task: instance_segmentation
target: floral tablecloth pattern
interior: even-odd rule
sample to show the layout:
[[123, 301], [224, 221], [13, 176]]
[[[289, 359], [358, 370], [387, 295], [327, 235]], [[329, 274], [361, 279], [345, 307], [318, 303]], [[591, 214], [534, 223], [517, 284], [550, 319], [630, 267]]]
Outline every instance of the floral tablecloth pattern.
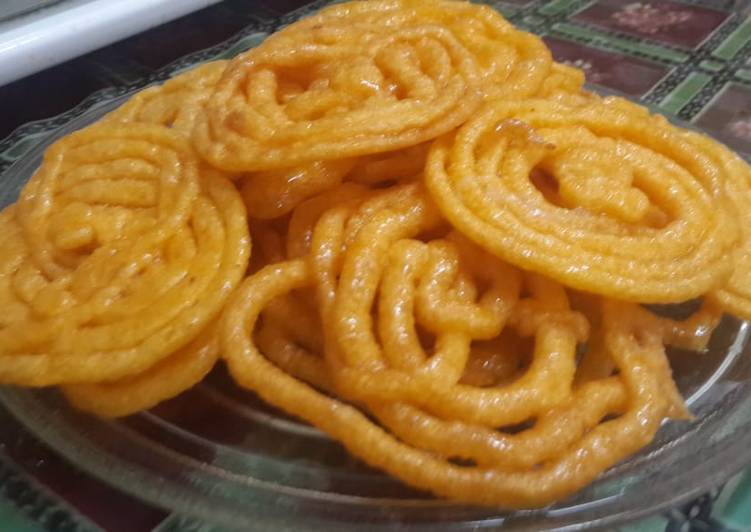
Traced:
[[[558, 60], [585, 70], [589, 82], [642, 101], [666, 114], [696, 125], [741, 152], [751, 156], [751, 6], [751, 2], [699, 0], [636, 2], [610, 0], [485, 0], [517, 25], [542, 36]], [[82, 532], [86, 531], [137, 532], [219, 531], [210, 525], [156, 508], [116, 491], [71, 466], [24, 429], [22, 425], [0, 407], [0, 531], [37, 532]], [[176, 27], [198, 32], [230, 13], [239, 14], [245, 28], [227, 40], [157, 69], [150, 54], [133, 53], [123, 60], [117, 45], [77, 60], [92, 75], [110, 80], [113, 86], [90, 95], [76, 107], [60, 115], [21, 126], [0, 143], [0, 173], [6, 169], [48, 133], [98, 103], [162, 79], [197, 62], [219, 57], [229, 57], [260, 42], [266, 35], [300, 15], [328, 3], [323, 0], [302, 8], [299, 0], [264, 1], [227, 1], [178, 23]], [[751, 471], [739, 474], [727, 484], [682, 507], [626, 527], [621, 530], [682, 532], [751, 530]], [[181, 36], [156, 30], [141, 38], [141, 47], [154, 50], [160, 39], [174, 43]]]

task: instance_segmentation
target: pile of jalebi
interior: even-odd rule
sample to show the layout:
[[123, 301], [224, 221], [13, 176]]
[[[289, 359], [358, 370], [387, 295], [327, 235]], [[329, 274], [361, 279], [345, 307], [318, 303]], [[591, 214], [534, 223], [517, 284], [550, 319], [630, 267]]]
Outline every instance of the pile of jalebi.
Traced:
[[[691, 419], [672, 377], [665, 347], [704, 350], [724, 311], [751, 320], [751, 170], [738, 156], [705, 136], [679, 129], [635, 104], [584, 92], [582, 72], [556, 63], [540, 39], [513, 27], [491, 8], [452, 0], [376, 0], [336, 5], [289, 26], [230, 62], [212, 62], [140, 93], [98, 123], [56, 142], [16, 203], [0, 215], [0, 382], [28, 386], [58, 385], [75, 406], [107, 418], [128, 415], [176, 395], [199, 382], [222, 357], [236, 382], [279, 408], [322, 429], [360, 459], [416, 487], [454, 500], [512, 508], [542, 506], [570, 494], [651, 442], [664, 419]], [[682, 322], [660, 316], [641, 304], [672, 304], [701, 299], [699, 309]]]

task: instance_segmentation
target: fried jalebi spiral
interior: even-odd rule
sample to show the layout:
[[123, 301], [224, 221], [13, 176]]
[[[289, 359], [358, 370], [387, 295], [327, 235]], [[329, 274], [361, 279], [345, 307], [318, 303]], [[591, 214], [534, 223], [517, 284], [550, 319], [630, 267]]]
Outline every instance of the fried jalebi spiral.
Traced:
[[[546, 288], [542, 279], [531, 279], [530, 290], [541, 298], [540, 306], [547, 309], [533, 319], [524, 313], [519, 314], [519, 329], [537, 339], [533, 362], [524, 378], [506, 389], [486, 390], [458, 384], [469, 356], [471, 340], [491, 340], [503, 330], [519, 291], [519, 274], [496, 260], [483, 258], [471, 264], [472, 253], [464, 253], [464, 265], [460, 264], [459, 246], [450, 241], [434, 241], [427, 245], [405, 239], [429, 229], [433, 222], [427, 205], [418, 196], [409, 210], [401, 212], [388, 209], [376, 215], [361, 229], [344, 256], [329, 325], [337, 344], [336, 355], [342, 360], [333, 375], [338, 390], [349, 398], [366, 401], [373, 399], [410, 401], [447, 416], [497, 425], [521, 422], [542, 405], [553, 404], [568, 394], [575, 370], [576, 343], [586, 335], [587, 324], [574, 316], [557, 316], [568, 311], [564, 294]], [[434, 352], [429, 359], [421, 346], [415, 328], [416, 322], [436, 336]], [[479, 295], [467, 284], [470, 271], [490, 286], [485, 293]], [[379, 344], [372, 324], [371, 311], [376, 293], [380, 294], [378, 309]], [[336, 244], [327, 245], [324, 253], [315, 249], [317, 241], [325, 239], [315, 235], [313, 256], [327, 256]]]
[[[511, 507], [541, 506], [566, 495], [589, 482], [601, 471], [637, 450], [650, 441], [670, 407], [662, 392], [663, 381], [666, 377], [663, 363], [664, 355], [658, 334], [633, 329], [627, 313], [618, 307], [608, 310], [605, 316], [606, 340], [619, 370], [619, 376], [587, 385], [580, 390], [581, 396], [595, 399], [598, 411], [574, 414], [578, 421], [573, 429], [570, 424], [565, 429], [582, 433], [568, 448], [550, 449], [550, 442], [544, 442], [539, 452], [540, 463], [528, 468], [529, 461], [512, 462], [519, 470], [493, 465], [458, 466], [435, 454], [440, 442], [433, 440], [434, 452], [427, 452], [401, 442], [373, 423], [355, 407], [320, 393], [274, 366], [258, 350], [252, 340], [252, 333], [261, 311], [273, 300], [315, 281], [309, 262], [299, 259], [268, 266], [247, 280], [235, 296], [227, 310], [222, 337], [223, 347], [231, 372], [240, 384], [255, 391], [268, 402], [319, 427], [344, 444], [348, 450], [371, 465], [381, 468], [407, 483], [457, 500]], [[556, 435], [555, 428], [544, 423], [556, 424], [554, 413], [543, 419], [539, 437], [546, 431]], [[604, 413], [616, 414], [617, 418], [597, 423]], [[461, 456], [465, 450], [453, 447], [451, 456]], [[533, 441], [536, 436], [522, 435], [517, 439]], [[588, 424], [596, 425], [589, 430], [579, 428]], [[410, 410], [392, 413], [408, 415]], [[564, 412], [569, 404], [560, 407]], [[515, 454], [510, 450], [507, 459]]]
[[[568, 440], [572, 443], [597, 424], [607, 413], [620, 412], [625, 402], [624, 390], [616, 378], [586, 385], [569, 400], [563, 401], [561, 406], [548, 410], [543, 409], [535, 429], [516, 436], [504, 434], [485, 426], [474, 426], [458, 421], [443, 421], [405, 403], [375, 402], [369, 404], [369, 408], [384, 425], [401, 439], [419, 447], [438, 452], [445, 456], [476, 460], [479, 464], [504, 466], [515, 468], [534, 467], [545, 459], [557, 455]], [[277, 366], [320, 389], [333, 390], [334, 385], [322, 357], [323, 341], [319, 334], [320, 325], [310, 310], [292, 302], [289, 295], [275, 298], [263, 312], [263, 323], [255, 336], [263, 354]], [[296, 320], [298, 325], [291, 327], [292, 319]], [[406, 361], [411, 358], [405, 354]]]
[[62, 383], [113, 381], [143, 372], [190, 342], [221, 310], [227, 298], [246, 270], [250, 244], [245, 213], [239, 194], [228, 181], [211, 173], [198, 176], [199, 164], [186, 140], [164, 126], [103, 123], [64, 138], [47, 151], [44, 163], [24, 189], [14, 212], [22, 231], [3, 231], [3, 240], [12, 240], [14, 266], [3, 271], [3, 297], [26, 309], [4, 323], [0, 335], [0, 382], [39, 386]]
[[167, 399], [173, 398], [201, 381], [214, 366], [219, 356], [218, 337], [211, 327], [186, 346], [165, 358], [144, 372], [112, 382], [66, 385], [61, 388], [69, 402], [77, 408], [105, 418], [123, 417], [150, 408]]
[[229, 61], [220, 60], [207, 63], [172, 78], [161, 85], [148, 88], [136, 94], [120, 107], [106, 116], [104, 120], [158, 124], [165, 125], [187, 136], [191, 134], [196, 118], [202, 111]]
[[229, 66], [207, 106], [207, 113], [198, 119], [193, 136], [195, 146], [204, 158], [216, 167], [230, 171], [257, 171], [292, 167], [320, 160], [338, 159], [393, 150], [416, 145], [451, 130], [468, 118], [481, 102], [482, 78], [476, 59], [448, 29], [434, 25], [416, 24], [391, 29], [380, 26], [362, 29], [347, 22], [343, 27], [329, 26], [293, 31], [292, 27], [260, 46], [235, 59]]
[[144, 249], [163, 243], [188, 221], [200, 192], [199, 161], [181, 137], [162, 126], [140, 125], [100, 124], [75, 133], [59, 141], [46, 152], [44, 163], [21, 193], [17, 213], [36, 266], [51, 278], [63, 277], [104, 246], [137, 241]]
[[536, 95], [550, 73], [553, 64], [550, 52], [539, 37], [516, 29], [492, 8], [467, 2], [447, 0], [426, 1], [422, 0], [377, 0], [345, 3], [327, 8], [315, 15], [290, 26], [270, 38], [270, 42], [281, 48], [286, 48], [302, 34], [313, 35], [326, 44], [351, 41], [361, 35], [405, 29], [423, 25], [436, 26], [448, 30], [471, 55], [479, 66], [483, 84], [483, 92], [487, 97], [520, 98]]
[[[492, 102], [457, 131], [433, 144], [426, 168], [426, 185], [441, 211], [456, 228], [483, 247], [519, 267], [539, 272], [571, 287], [625, 300], [666, 303], [691, 299], [723, 285], [735, 266], [729, 258], [738, 239], [737, 218], [725, 192], [725, 169], [706, 151], [687, 139], [663, 119], [651, 115], [644, 109], [615, 98], [576, 107], [553, 101]], [[534, 185], [538, 175], [553, 181], [551, 195]]]

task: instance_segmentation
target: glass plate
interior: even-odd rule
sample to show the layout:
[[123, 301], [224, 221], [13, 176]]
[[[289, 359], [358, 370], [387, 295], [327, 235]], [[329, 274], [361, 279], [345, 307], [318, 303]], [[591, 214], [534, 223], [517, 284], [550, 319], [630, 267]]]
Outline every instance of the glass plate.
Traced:
[[[632, 458], [606, 472], [597, 481], [568, 500], [542, 510], [511, 512], [454, 504], [411, 489], [350, 457], [341, 446], [320, 432], [265, 405], [252, 394], [236, 388], [221, 366], [196, 388], [152, 410], [118, 421], [102, 421], [71, 410], [56, 391], [0, 388], [0, 401], [23, 425], [77, 466], [118, 488], [157, 505], [225, 527], [247, 530], [326, 530], [356, 526], [362, 530], [406, 529], [411, 530], [471, 530], [501, 527], [511, 530], [577, 529], [587, 526], [610, 526], [634, 520], [677, 505], [721, 483], [751, 461], [751, 349], [748, 323], [726, 317], [714, 334], [708, 352], [701, 354], [677, 351], [670, 353], [676, 379], [696, 418], [693, 422], [666, 422], [654, 442]], [[9, 204], [39, 165], [46, 147], [62, 136], [90, 124], [128, 98], [121, 90], [98, 94], [97, 104], [42, 140], [6, 172], [0, 185], [0, 205]], [[239, 42], [257, 42], [260, 34], [248, 34], [225, 48], [237, 49]]]

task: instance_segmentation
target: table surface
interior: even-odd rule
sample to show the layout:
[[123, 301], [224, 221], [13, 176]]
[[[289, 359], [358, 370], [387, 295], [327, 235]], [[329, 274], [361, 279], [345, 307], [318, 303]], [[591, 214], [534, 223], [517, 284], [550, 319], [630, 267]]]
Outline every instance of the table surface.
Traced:
[[[515, 24], [542, 36], [557, 59], [584, 69], [589, 81], [658, 108], [661, 112], [695, 124], [738, 151], [751, 155], [751, 17], [732, 0], [695, 0], [640, 2], [605, 0], [483, 0], [503, 12]], [[307, 3], [303, 0], [226, 0], [214, 6], [0, 88], [0, 161], [0, 173], [21, 156], [42, 136], [66, 121], [72, 113], [94, 104], [97, 91], [141, 86], [145, 79], [158, 79], [183, 57], [231, 39], [243, 43], [236, 36], [253, 27], [272, 29], [279, 17]], [[147, 505], [113, 489], [67, 464], [0, 407], [0, 531], [76, 531], [103, 530], [115, 532], [215, 531], [215, 527]], [[622, 530], [635, 531], [730, 531], [751, 530], [751, 472], [740, 473], [725, 486], [690, 503]]]

